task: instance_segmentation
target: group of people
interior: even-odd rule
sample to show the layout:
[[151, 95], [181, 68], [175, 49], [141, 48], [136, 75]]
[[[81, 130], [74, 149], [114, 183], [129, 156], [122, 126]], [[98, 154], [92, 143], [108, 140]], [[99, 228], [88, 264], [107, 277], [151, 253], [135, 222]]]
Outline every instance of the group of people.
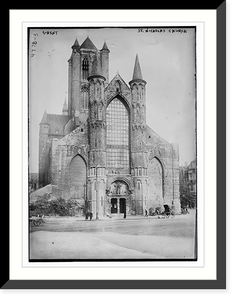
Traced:
[[[181, 208], [181, 213], [184, 214], [189, 214], [188, 208], [186, 206], [185, 208]], [[86, 215], [86, 219], [88, 219], [92, 220], [93, 214], [92, 212], [87, 212]], [[146, 208], [145, 211], [144, 216], [147, 217], [148, 217], [149, 213], [148, 215], [148, 211]], [[124, 217], [122, 218], [126, 219], [126, 209], [124, 212]]]
[[[91, 221], [93, 217], [93, 213], [91, 212], [87, 212], [86, 215], [86, 220], [90, 219]], [[122, 218], [126, 219], [126, 210], [124, 213], [124, 217]]]
[[86, 221], [88, 219], [92, 220], [93, 214], [92, 212], [87, 212], [86, 215]]

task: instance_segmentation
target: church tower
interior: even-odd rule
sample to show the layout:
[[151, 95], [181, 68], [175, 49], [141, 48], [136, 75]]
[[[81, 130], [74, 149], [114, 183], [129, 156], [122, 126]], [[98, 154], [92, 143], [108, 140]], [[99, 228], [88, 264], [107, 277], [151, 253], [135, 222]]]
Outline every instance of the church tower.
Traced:
[[96, 58], [99, 62], [99, 66], [101, 71], [101, 75], [105, 78], [105, 83], [107, 86], [109, 79], [109, 50], [105, 41], [101, 50], [98, 50], [88, 36], [80, 47], [78, 40], [76, 39], [72, 47], [72, 53], [70, 58], [68, 61], [68, 113], [74, 120], [76, 126], [79, 126], [80, 122], [85, 120], [88, 116], [89, 102], [89, 85], [88, 78], [92, 73], [93, 63]]
[[105, 202], [106, 196], [105, 192], [106, 186], [106, 106], [104, 96], [104, 91], [106, 78], [102, 74], [101, 63], [101, 59], [99, 55], [96, 55], [92, 67], [91, 73], [88, 78], [89, 86], [89, 114], [88, 118], [89, 144], [89, 162], [88, 199], [90, 203], [89, 207], [96, 219], [105, 214]]
[[65, 100], [61, 115], [44, 113], [40, 124], [39, 141], [39, 181], [40, 187], [52, 184], [52, 194], [56, 197], [76, 200], [80, 205], [80, 214], [92, 211], [94, 219], [100, 219], [108, 214], [112, 216], [143, 215], [145, 211], [166, 204], [175, 207], [176, 213], [180, 213], [179, 186], [179, 154], [177, 145], [168, 143], [149, 127], [146, 123], [146, 82], [143, 78], [138, 55], [136, 56], [131, 80], [128, 85], [118, 73], [110, 82], [109, 79], [109, 50], [105, 41], [100, 51], [93, 43], [88, 36], [80, 46], [77, 38], [72, 47], [71, 57], [68, 61], [68, 101]]
[[80, 51], [80, 47], [78, 42], [77, 39], [76, 39], [72, 47], [72, 53], [70, 58], [68, 61], [69, 65], [69, 69], [68, 78], [69, 79], [68, 86], [68, 102], [69, 114], [72, 118], [73, 117], [77, 116], [79, 113], [80, 93], [79, 95], [80, 87], [80, 58], [81, 56]]
[[131, 148], [132, 164], [132, 169], [134, 176], [135, 197], [136, 205], [136, 213], [141, 214], [146, 207], [147, 195], [146, 196], [147, 186], [147, 170], [148, 154], [146, 146], [145, 134], [146, 126], [146, 102], [145, 91], [146, 81], [143, 79], [140, 65], [138, 55], [136, 55], [134, 68], [132, 80], [129, 83], [131, 89], [132, 99], [132, 114], [131, 118], [132, 136]]

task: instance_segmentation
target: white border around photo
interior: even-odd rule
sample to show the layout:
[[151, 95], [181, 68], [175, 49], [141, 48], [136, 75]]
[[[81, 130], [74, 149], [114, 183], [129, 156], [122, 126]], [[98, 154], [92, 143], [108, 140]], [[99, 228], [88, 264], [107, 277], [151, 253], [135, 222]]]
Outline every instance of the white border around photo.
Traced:
[[[216, 26], [216, 11], [155, 11], [125, 11], [117, 16], [115, 11], [100, 11], [100, 15], [94, 10], [90, 11], [63, 11], [11, 11], [10, 28], [11, 34], [10, 38], [11, 78], [10, 111], [11, 117], [10, 124], [11, 160], [10, 169], [11, 179], [10, 212], [11, 216], [10, 223], [10, 279], [163, 279], [216, 279], [216, 154]], [[27, 38], [26, 31], [27, 27], [48, 26], [69, 27], [78, 26], [110, 26], [197, 26], [197, 118], [198, 186], [198, 262], [139, 262], [133, 263], [129, 262], [73, 263], [28, 263], [28, 143], [28, 124], [27, 51]], [[207, 219], [206, 211], [211, 211]], [[80, 22], [74, 21], [80, 18]], [[13, 49], [18, 49], [17, 53]]]

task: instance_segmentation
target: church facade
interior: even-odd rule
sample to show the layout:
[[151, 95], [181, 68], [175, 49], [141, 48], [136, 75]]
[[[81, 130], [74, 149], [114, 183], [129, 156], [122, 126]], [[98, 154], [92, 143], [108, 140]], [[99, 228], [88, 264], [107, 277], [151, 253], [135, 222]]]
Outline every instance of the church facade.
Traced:
[[133, 76], [127, 85], [118, 73], [110, 82], [109, 77], [109, 50], [105, 41], [102, 50], [98, 50], [88, 36], [80, 46], [77, 39], [72, 47], [72, 54], [68, 61], [68, 103], [64, 103], [62, 115], [49, 114], [45, 111], [40, 123], [39, 144], [39, 186], [52, 185], [52, 192], [55, 197], [60, 197], [66, 199], [74, 199], [89, 211], [93, 213], [94, 218], [110, 215], [115, 216], [126, 212], [129, 215], [143, 215], [145, 210], [167, 204], [175, 209], [176, 213], [180, 213], [179, 180], [179, 153], [177, 145], [169, 143], [162, 138], [146, 124], [146, 82], [143, 78], [138, 57], [136, 55]]

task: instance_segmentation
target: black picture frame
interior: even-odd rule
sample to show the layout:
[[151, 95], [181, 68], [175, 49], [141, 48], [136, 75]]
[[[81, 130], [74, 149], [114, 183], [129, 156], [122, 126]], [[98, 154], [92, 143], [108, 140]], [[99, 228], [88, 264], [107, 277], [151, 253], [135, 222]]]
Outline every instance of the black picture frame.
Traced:
[[[2, 257], [5, 257], [5, 265], [2, 271], [1, 281], [0, 285], [2, 289], [99, 289], [176, 289], [226, 289], [226, 1], [219, 1], [219, 4], [212, 1], [209, 7], [199, 7], [193, 9], [215, 9], [217, 16], [216, 28], [217, 30], [217, 43], [216, 47], [217, 51], [217, 91], [217, 97], [216, 101], [217, 107], [217, 143], [216, 147], [217, 151], [217, 159], [216, 163], [217, 169], [216, 183], [217, 188], [216, 192], [217, 196], [216, 203], [217, 201], [217, 242], [216, 247], [217, 251], [216, 256], [216, 280], [10, 280], [10, 246], [9, 241], [5, 241], [8, 246], [2, 249]], [[5, 209], [10, 219], [10, 210], [9, 205], [6, 205]], [[8, 236], [10, 241], [10, 226], [8, 221]], [[180, 7], [175, 9], [189, 9]]]

